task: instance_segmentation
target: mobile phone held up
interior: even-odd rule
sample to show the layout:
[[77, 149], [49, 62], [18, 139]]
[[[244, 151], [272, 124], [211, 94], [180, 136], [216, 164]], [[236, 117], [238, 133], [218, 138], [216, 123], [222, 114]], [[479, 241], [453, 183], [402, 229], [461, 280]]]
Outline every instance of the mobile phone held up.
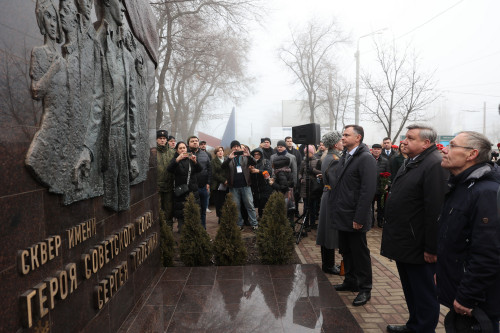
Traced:
[[242, 151], [235, 151], [234, 154], [235, 156], [239, 156], [243, 155], [244, 152]]

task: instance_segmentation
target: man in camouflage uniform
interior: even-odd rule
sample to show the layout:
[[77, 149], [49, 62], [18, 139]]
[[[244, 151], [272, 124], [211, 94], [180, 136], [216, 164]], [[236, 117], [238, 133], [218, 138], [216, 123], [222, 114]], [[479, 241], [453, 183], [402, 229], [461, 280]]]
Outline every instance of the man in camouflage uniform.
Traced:
[[168, 132], [165, 130], [159, 130], [157, 133], [157, 171], [158, 189], [160, 200], [160, 207], [165, 212], [167, 225], [173, 228], [173, 188], [174, 176], [166, 170], [175, 153], [175, 149], [171, 148], [167, 143]]

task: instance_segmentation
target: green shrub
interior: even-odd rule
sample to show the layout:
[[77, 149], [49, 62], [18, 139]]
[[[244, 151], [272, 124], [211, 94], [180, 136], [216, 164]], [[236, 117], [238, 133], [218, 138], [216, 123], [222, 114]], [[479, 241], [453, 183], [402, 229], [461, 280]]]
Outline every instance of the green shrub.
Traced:
[[173, 260], [175, 252], [174, 249], [174, 243], [175, 243], [173, 234], [171, 228], [167, 225], [166, 220], [166, 216], [164, 211], [160, 209], [159, 214], [160, 218], [160, 245], [161, 257], [162, 265], [165, 267], [169, 266], [173, 266]]
[[212, 244], [209, 236], [205, 229], [201, 225], [200, 208], [196, 201], [192, 192], [188, 196], [184, 205], [184, 224], [182, 225], [179, 249], [181, 259], [186, 266], [201, 266], [210, 265], [213, 253]]
[[257, 236], [257, 244], [263, 264], [286, 264], [293, 257], [294, 245], [293, 232], [287, 217], [284, 195], [279, 192], [274, 192], [270, 197], [264, 209], [263, 215], [260, 221]]
[[219, 265], [242, 265], [245, 263], [247, 255], [247, 251], [242, 239], [241, 232], [237, 226], [238, 212], [236, 203], [234, 202], [232, 194], [229, 193], [227, 196], [222, 208], [220, 224], [214, 243], [214, 251], [216, 263]]

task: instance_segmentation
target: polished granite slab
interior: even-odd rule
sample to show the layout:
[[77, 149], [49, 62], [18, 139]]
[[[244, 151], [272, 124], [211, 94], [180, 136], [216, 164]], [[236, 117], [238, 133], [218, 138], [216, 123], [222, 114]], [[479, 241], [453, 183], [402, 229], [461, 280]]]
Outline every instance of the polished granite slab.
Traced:
[[142, 300], [131, 313], [120, 329], [119, 333], [170, 332], [362, 332], [361, 328], [319, 267], [315, 265], [290, 265], [276, 266], [256, 265], [252, 266], [186, 267], [176, 267], [163, 269], [156, 280], [145, 293]]

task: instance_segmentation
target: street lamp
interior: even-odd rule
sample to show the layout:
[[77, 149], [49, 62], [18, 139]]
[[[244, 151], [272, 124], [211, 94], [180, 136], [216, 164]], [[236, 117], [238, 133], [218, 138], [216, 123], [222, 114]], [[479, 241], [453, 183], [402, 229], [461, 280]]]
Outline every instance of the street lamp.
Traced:
[[387, 30], [387, 28], [383, 28], [365, 35], [359, 37], [357, 41], [357, 49], [355, 54], [356, 62], [356, 84], [355, 105], [355, 124], [359, 126], [359, 104], [360, 106], [359, 97], [359, 70], [360, 62], [359, 43], [360, 39], [377, 34], [379, 34], [383, 33], [383, 31]]

